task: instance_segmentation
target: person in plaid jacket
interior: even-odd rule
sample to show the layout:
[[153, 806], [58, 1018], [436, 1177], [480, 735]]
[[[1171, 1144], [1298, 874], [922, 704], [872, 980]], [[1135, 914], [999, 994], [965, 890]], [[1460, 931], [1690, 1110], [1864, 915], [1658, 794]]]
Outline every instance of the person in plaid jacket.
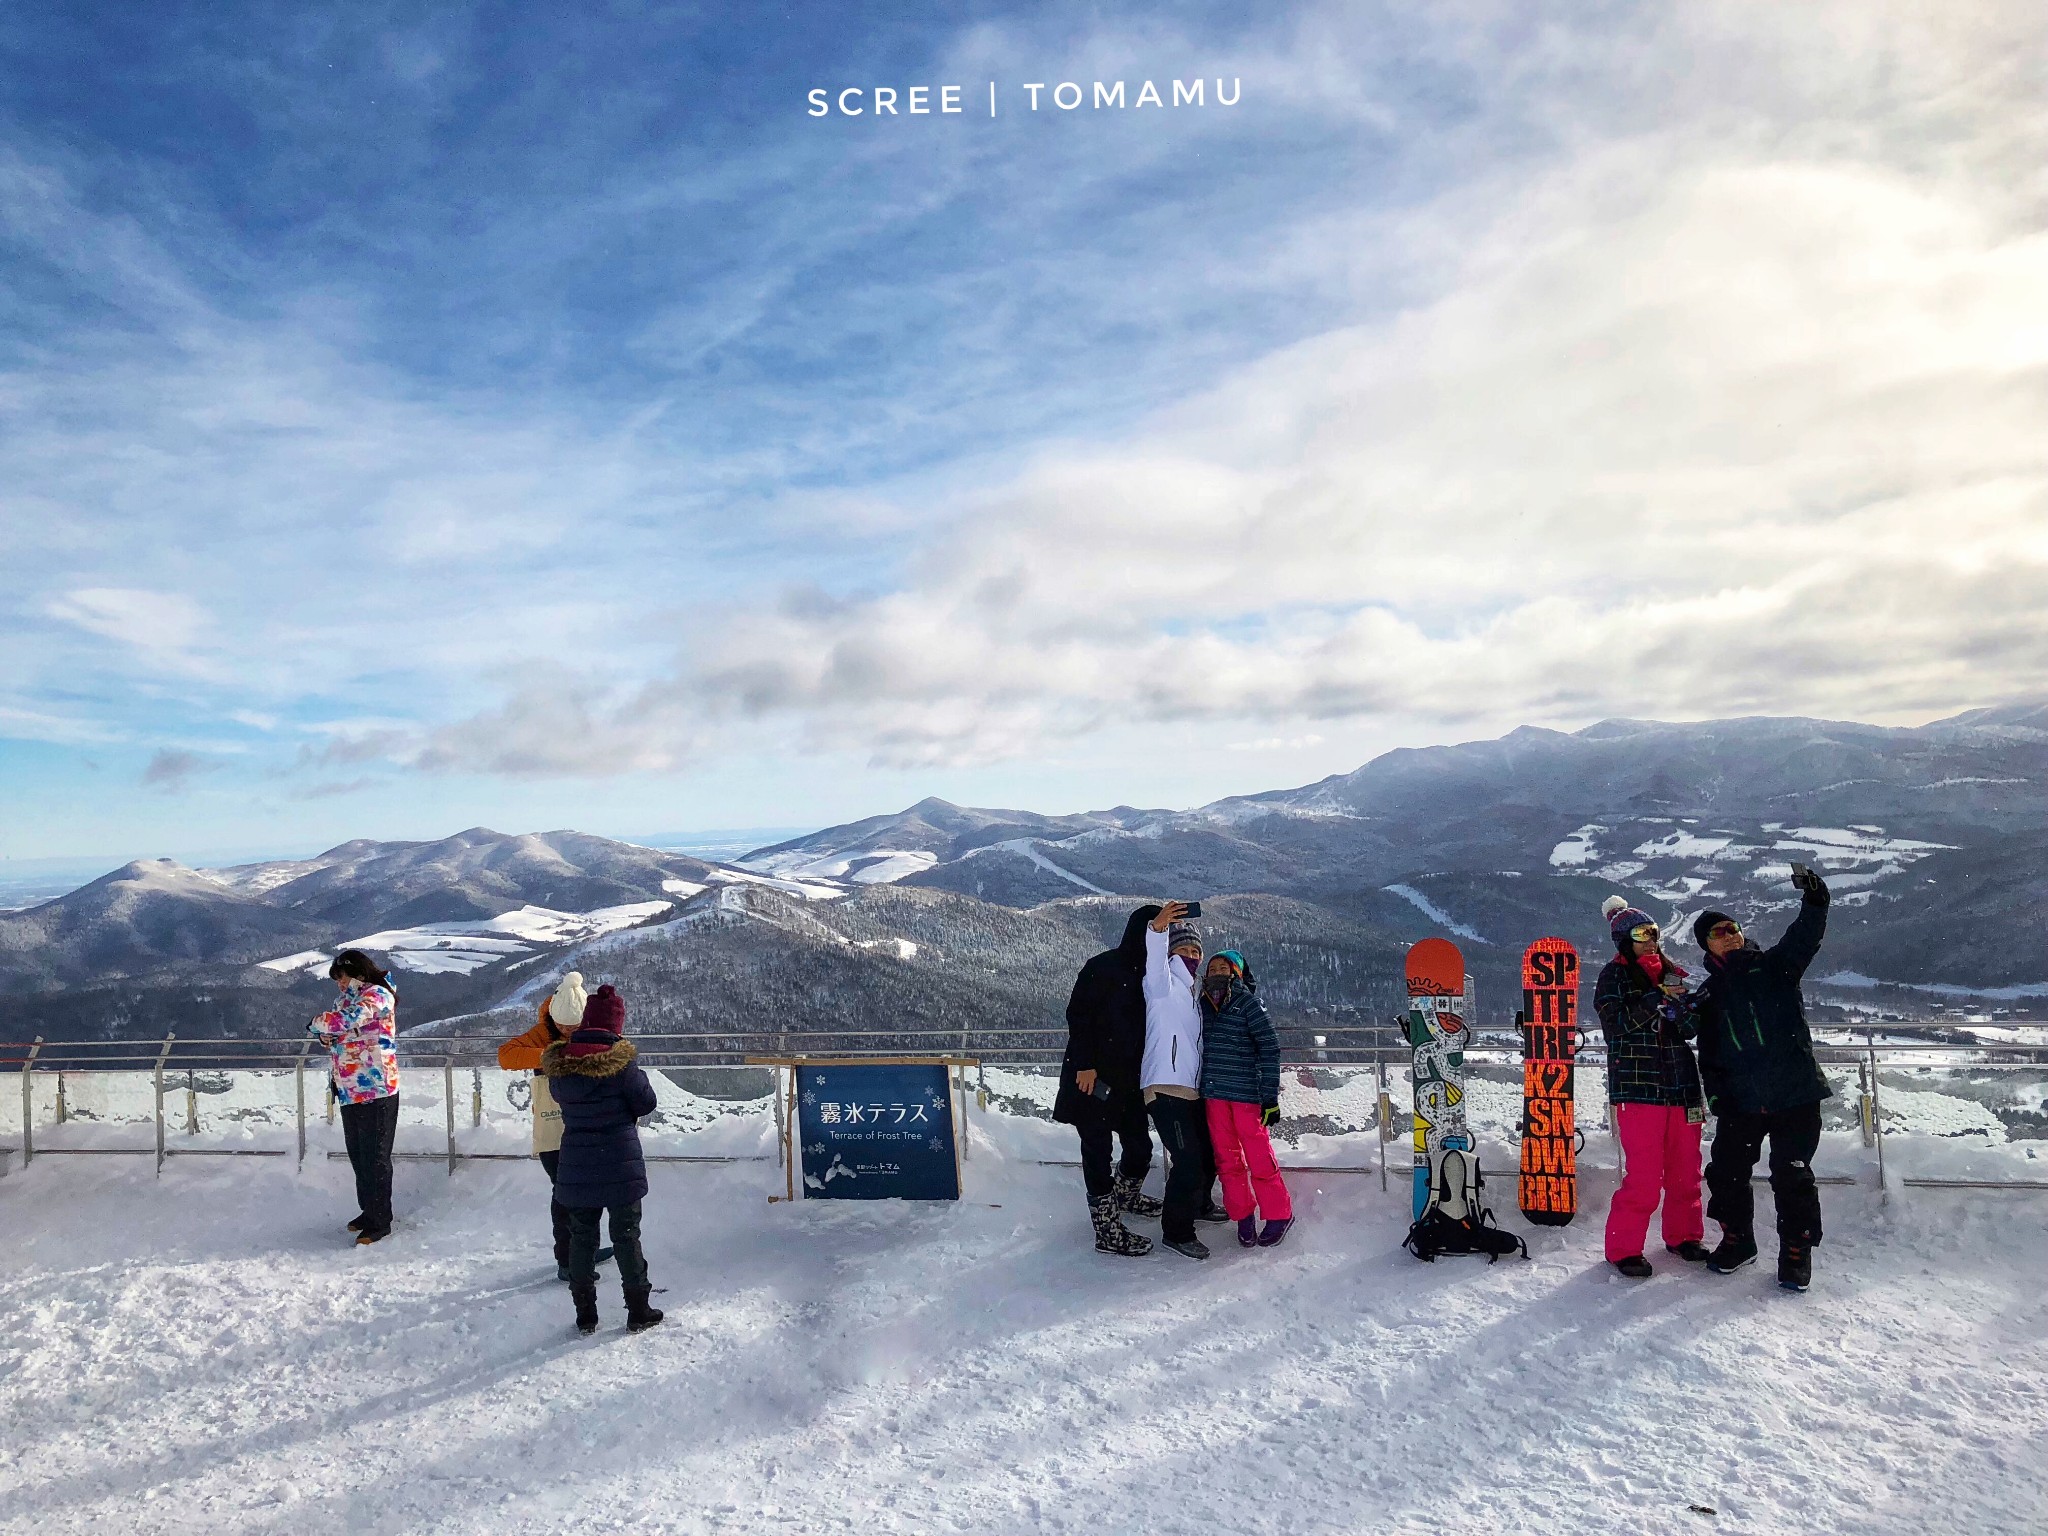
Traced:
[[1623, 1155], [1623, 1178], [1611, 1201], [1605, 1233], [1605, 1256], [1625, 1276], [1645, 1279], [1653, 1269], [1642, 1253], [1651, 1215], [1663, 1201], [1662, 1233], [1667, 1250], [1689, 1262], [1705, 1262], [1700, 1149], [1705, 1110], [1701, 1081], [1690, 1040], [1697, 1028], [1697, 1004], [1686, 984], [1687, 971], [1661, 952], [1661, 932], [1654, 918], [1615, 895], [1603, 907], [1617, 951], [1597, 979], [1594, 1000], [1607, 1050], [1608, 1096]]

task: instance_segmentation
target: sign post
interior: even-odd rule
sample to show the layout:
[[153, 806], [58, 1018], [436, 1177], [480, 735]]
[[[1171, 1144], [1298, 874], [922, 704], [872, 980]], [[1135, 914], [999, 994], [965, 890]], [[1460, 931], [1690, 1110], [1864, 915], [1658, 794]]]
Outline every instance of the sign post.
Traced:
[[946, 1057], [842, 1058], [755, 1058], [752, 1064], [784, 1066], [791, 1071], [791, 1102], [784, 1123], [789, 1195], [812, 1199], [960, 1199], [963, 1131], [953, 1089], [952, 1069], [966, 1060]]

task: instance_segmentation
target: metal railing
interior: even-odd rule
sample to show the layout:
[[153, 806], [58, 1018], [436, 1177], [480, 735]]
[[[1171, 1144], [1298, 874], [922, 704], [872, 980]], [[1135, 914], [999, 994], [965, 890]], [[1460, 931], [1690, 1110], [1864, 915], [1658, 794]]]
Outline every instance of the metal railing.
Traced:
[[[170, 1033], [162, 1038], [63, 1042], [0, 1042], [0, 1070], [21, 1073], [23, 1164], [47, 1155], [154, 1155], [159, 1175], [167, 1158], [182, 1156], [290, 1156], [284, 1148], [171, 1147], [165, 1100], [182, 1085], [187, 1134], [198, 1128], [198, 1073], [286, 1071], [293, 1075], [297, 1158], [302, 1165], [308, 1151], [307, 1070], [325, 1068], [326, 1054], [311, 1037], [264, 1040], [185, 1038]], [[909, 1053], [972, 1059], [986, 1104], [986, 1067], [1056, 1068], [1067, 1040], [1065, 1027], [967, 1027], [858, 1032], [772, 1028], [633, 1035], [641, 1063], [652, 1068], [746, 1067], [750, 1058], [901, 1056]], [[1814, 1042], [1820, 1063], [1857, 1071], [1857, 1117], [1865, 1145], [1875, 1150], [1880, 1187], [1888, 1189], [1881, 1071], [1966, 1065], [1974, 1071], [2048, 1070], [2048, 1044], [1958, 1040], [1955, 1025], [1881, 1025], [1826, 1032]], [[33, 1097], [36, 1080], [55, 1075], [58, 1123], [66, 1121], [65, 1074], [149, 1072], [154, 1094], [154, 1147], [35, 1147]], [[1407, 1141], [1406, 1128], [1397, 1130], [1389, 1075], [1408, 1066], [1411, 1053], [1398, 1023], [1283, 1027], [1278, 1028], [1283, 1065], [1371, 1071], [1376, 1079], [1377, 1166], [1326, 1171], [1378, 1172], [1387, 1183], [1391, 1143]], [[527, 1154], [463, 1151], [457, 1146], [456, 1071], [471, 1071], [471, 1129], [483, 1124], [482, 1066], [494, 1063], [500, 1035], [401, 1034], [396, 1041], [401, 1070], [441, 1069], [446, 1151], [397, 1153], [406, 1158], [446, 1160], [451, 1175], [462, 1161], [513, 1159]], [[1520, 1063], [1520, 1041], [1513, 1031], [1478, 1029], [1463, 1053], [1474, 1064]], [[1981, 1179], [1902, 1177], [1902, 1185], [1939, 1188], [2048, 1189], [2048, 1180]], [[1605, 1067], [1605, 1053], [1590, 1035], [1582, 1043], [1578, 1059], [1587, 1066]], [[649, 1160], [718, 1163], [743, 1159], [668, 1154]], [[334, 1099], [323, 1092], [331, 1124]]]

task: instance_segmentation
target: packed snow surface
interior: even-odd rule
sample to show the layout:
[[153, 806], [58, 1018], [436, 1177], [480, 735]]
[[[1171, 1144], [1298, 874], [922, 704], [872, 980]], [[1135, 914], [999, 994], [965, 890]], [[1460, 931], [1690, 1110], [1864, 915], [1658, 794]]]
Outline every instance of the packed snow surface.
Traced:
[[[2048, 1528], [2047, 1195], [1904, 1189], [1882, 1204], [1860, 1144], [1831, 1134], [1819, 1167], [1862, 1183], [1824, 1189], [1828, 1228], [1810, 1294], [1780, 1293], [1764, 1266], [1717, 1278], [1653, 1252], [1655, 1278], [1623, 1282], [1600, 1262], [1598, 1228], [1613, 1174], [1589, 1170], [1579, 1222], [1530, 1235], [1532, 1261], [1418, 1263], [1399, 1251], [1408, 1197], [1370, 1173], [1293, 1173], [1300, 1227], [1279, 1250], [1243, 1251], [1212, 1226], [1213, 1260], [1105, 1258], [1091, 1252], [1077, 1173], [1065, 1128], [992, 1111], [977, 1114], [961, 1204], [768, 1203], [782, 1187], [774, 1162], [654, 1166], [645, 1229], [664, 1325], [627, 1336], [614, 1271], [603, 1271], [601, 1333], [579, 1339], [547, 1253], [544, 1177], [531, 1162], [400, 1162], [395, 1235], [372, 1249], [348, 1247], [349, 1180], [323, 1124], [311, 1160], [185, 1158], [154, 1179], [148, 1158], [43, 1158], [0, 1184], [0, 1532], [1061, 1532], [1287, 1533], [2038, 1532]], [[727, 1153], [773, 1153], [767, 1116], [754, 1112], [663, 1145]], [[1287, 1160], [1370, 1163], [1371, 1139], [1304, 1137]], [[1520, 1230], [1505, 1179], [1492, 1187], [1503, 1222]]]

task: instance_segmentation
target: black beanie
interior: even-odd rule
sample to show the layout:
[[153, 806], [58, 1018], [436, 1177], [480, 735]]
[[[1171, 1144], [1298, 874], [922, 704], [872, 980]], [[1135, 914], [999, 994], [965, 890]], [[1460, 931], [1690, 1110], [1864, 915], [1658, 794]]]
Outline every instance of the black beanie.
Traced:
[[1735, 921], [1727, 914], [1712, 909], [1702, 912], [1695, 921], [1692, 930], [1695, 943], [1704, 952], [1707, 947], [1707, 936], [1713, 927], [1724, 921]]

